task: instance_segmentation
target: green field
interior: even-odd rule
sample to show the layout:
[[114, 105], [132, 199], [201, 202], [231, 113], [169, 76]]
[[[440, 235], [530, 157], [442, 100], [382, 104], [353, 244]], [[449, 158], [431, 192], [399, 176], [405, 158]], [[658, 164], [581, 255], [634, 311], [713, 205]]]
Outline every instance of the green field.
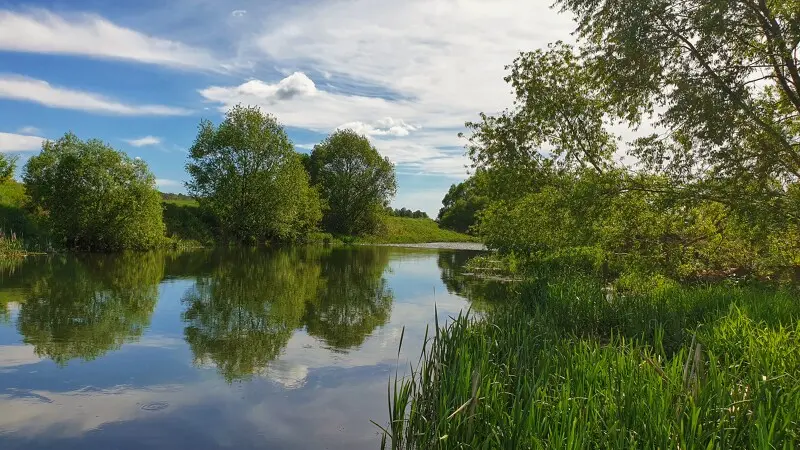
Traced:
[[430, 219], [420, 219], [397, 217], [390, 216], [385, 219], [385, 232], [377, 235], [368, 236], [358, 239], [357, 242], [368, 243], [405, 243], [409, 244], [418, 243], [443, 242], [476, 242], [479, 240], [472, 236], [440, 228], [436, 222]]

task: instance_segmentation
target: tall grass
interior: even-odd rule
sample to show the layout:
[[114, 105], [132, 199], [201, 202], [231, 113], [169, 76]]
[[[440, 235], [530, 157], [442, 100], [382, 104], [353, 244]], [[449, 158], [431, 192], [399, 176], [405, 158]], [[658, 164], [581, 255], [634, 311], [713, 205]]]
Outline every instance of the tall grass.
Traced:
[[643, 293], [610, 293], [598, 282], [579, 278], [570, 282], [534, 281], [520, 287], [518, 304], [488, 312], [479, 319], [463, 314], [435, 330], [411, 376], [395, 378], [389, 399], [389, 421], [384, 430], [384, 446], [396, 449], [433, 448], [794, 448], [800, 443], [800, 306], [793, 290], [729, 286], [675, 287]]

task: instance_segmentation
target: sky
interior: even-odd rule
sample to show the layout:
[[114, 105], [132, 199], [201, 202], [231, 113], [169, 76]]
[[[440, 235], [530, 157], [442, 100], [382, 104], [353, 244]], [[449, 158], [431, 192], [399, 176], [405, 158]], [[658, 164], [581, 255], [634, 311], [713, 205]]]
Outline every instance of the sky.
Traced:
[[162, 192], [185, 192], [187, 149], [191, 146], [202, 118], [219, 124], [230, 105], [256, 105], [282, 122], [298, 151], [308, 152], [330, 132], [347, 127], [367, 135], [380, 153], [396, 164], [398, 191], [392, 206], [424, 210], [434, 217], [449, 186], [468, 177], [469, 160], [464, 153], [464, 122], [477, 120], [480, 112], [495, 114], [512, 105], [513, 97], [504, 79], [506, 68], [520, 52], [544, 47], [549, 41], [569, 40], [574, 24], [570, 17], [550, 8], [551, 0], [170, 0], [111, 1], [107, 0], [0, 0], [0, 152], [19, 155], [21, 163], [40, 150], [42, 139], [57, 139], [70, 130], [83, 139], [97, 138], [148, 163]]

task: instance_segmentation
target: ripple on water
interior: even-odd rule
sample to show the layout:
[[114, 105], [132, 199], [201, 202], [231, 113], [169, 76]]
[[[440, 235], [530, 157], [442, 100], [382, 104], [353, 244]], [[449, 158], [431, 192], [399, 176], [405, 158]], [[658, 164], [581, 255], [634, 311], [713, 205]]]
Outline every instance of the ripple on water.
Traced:
[[151, 403], [142, 404], [141, 409], [147, 411], [157, 411], [165, 409], [169, 406], [169, 403], [165, 402], [149, 402]]

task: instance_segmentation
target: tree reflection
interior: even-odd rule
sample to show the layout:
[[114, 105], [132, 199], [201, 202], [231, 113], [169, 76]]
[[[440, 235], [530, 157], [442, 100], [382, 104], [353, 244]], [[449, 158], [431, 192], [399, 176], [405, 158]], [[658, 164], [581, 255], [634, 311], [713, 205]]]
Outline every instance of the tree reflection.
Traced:
[[319, 250], [303, 249], [289, 249], [265, 252], [254, 249], [238, 249], [220, 252], [213, 257], [217, 260], [212, 275], [198, 279], [196, 285], [187, 291], [183, 299], [186, 308], [183, 317], [187, 324], [184, 333], [195, 357], [196, 363], [202, 364], [213, 363], [227, 381], [246, 378], [262, 370], [279, 354], [295, 330], [300, 327], [306, 302], [311, 301], [316, 295], [320, 278]]
[[38, 263], [36, 277], [31, 279], [19, 311], [17, 327], [25, 342], [33, 345], [37, 355], [49, 357], [61, 366], [73, 358], [91, 360], [119, 347], [124, 343], [138, 339], [149, 324], [158, 296], [158, 285], [162, 278], [164, 265], [163, 256], [157, 253], [127, 253], [113, 256], [53, 257]]
[[469, 251], [440, 251], [437, 262], [441, 272], [441, 279], [449, 293], [458, 295], [469, 300], [471, 304], [471, 308], [476, 311], [484, 311], [492, 306], [493, 299], [504, 299], [512, 297], [509, 290], [513, 285], [509, 283], [467, 275], [464, 273], [466, 262], [480, 253]]
[[324, 282], [314, 302], [309, 303], [305, 318], [308, 333], [322, 340], [332, 348], [342, 350], [358, 346], [379, 326], [384, 325], [390, 317], [393, 299], [393, 295], [382, 275], [389, 261], [389, 249], [384, 247], [335, 249], [323, 258], [321, 262]]
[[309, 334], [318, 338], [334, 349], [345, 349], [360, 345], [375, 328], [386, 323], [391, 312], [392, 294], [382, 276], [389, 259], [387, 248], [359, 249], [294, 248], [277, 250], [236, 249], [216, 252], [211, 258], [215, 268], [209, 276], [199, 277], [195, 285], [184, 294], [183, 301], [186, 308], [183, 317], [186, 323], [184, 335], [192, 350], [197, 364], [213, 364], [227, 381], [246, 379], [263, 372], [285, 347], [293, 333], [305, 325]]

